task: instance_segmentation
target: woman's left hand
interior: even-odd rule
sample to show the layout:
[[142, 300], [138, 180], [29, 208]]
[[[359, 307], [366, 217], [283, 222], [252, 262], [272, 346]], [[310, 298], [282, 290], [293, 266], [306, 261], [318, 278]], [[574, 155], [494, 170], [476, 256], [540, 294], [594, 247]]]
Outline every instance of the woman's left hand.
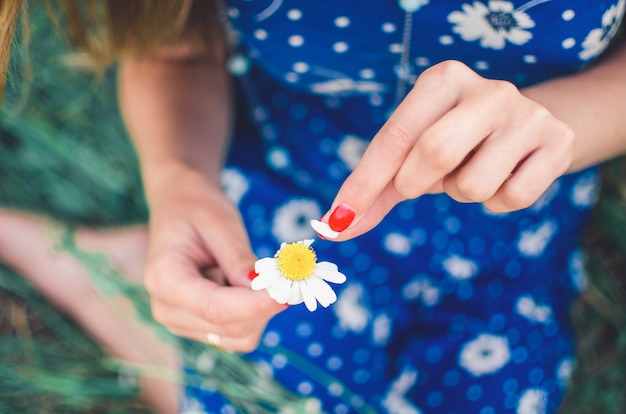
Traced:
[[[528, 207], [543, 193], [554, 180], [567, 171], [572, 161], [574, 146], [574, 133], [567, 125], [554, 117], [546, 108], [527, 98], [512, 83], [483, 78], [460, 62], [446, 61], [429, 68], [417, 80], [411, 91], [375, 136], [354, 171], [345, 181], [337, 195], [330, 210], [321, 220], [339, 234], [335, 240], [345, 240], [363, 234], [378, 224], [394, 205], [404, 200], [416, 198], [424, 194], [444, 192], [459, 202], [478, 202], [494, 212], [508, 212]], [[325, 232], [326, 224], [316, 228], [323, 237], [332, 238], [334, 232]]]

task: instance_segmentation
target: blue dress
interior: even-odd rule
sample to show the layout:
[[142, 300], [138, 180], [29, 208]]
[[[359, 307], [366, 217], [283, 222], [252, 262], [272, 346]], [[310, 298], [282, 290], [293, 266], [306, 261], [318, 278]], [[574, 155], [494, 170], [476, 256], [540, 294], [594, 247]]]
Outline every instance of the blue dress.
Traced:
[[[446, 195], [429, 195], [399, 204], [372, 232], [341, 244], [317, 239], [314, 245], [319, 258], [336, 263], [349, 280], [337, 288], [338, 302], [311, 314], [303, 305], [291, 307], [271, 321], [262, 339], [262, 348], [247, 356], [270, 370], [275, 379], [296, 393], [319, 399], [326, 413], [362, 412], [364, 407], [388, 413], [553, 413], [561, 402], [576, 351], [569, 321], [570, 305], [585, 282], [579, 237], [597, 193], [597, 171], [591, 169], [559, 178], [528, 210], [494, 215], [479, 204], [459, 204]], [[509, 80], [520, 88], [581, 70], [605, 50], [616, 32], [624, 12], [624, 0], [525, 0], [503, 1], [441, 0], [314, 0], [228, 0], [227, 13], [237, 39], [230, 70], [239, 77], [249, 121], [239, 122], [223, 178], [225, 190], [241, 211], [257, 256], [272, 256], [281, 242], [315, 238], [308, 220], [317, 219], [328, 209], [339, 187], [357, 163], [366, 146], [422, 70], [446, 59], [460, 60], [484, 77]], [[187, 399], [208, 412], [233, 412], [232, 406], [213, 391], [188, 388]]]

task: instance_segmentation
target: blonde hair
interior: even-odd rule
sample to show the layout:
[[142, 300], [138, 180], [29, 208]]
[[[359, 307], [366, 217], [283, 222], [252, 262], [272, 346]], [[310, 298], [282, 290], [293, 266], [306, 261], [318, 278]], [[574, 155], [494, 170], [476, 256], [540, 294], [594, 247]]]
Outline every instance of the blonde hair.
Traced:
[[8, 70], [10, 52], [18, 17], [22, 6], [22, 0], [0, 0], [0, 101], [1, 103]]
[[[218, 18], [219, 6], [218, 1], [202, 0], [42, 0], [53, 23], [65, 36], [73, 50], [80, 52], [74, 62], [95, 71], [101, 71], [126, 55], [145, 57], [163, 46], [172, 45], [183, 41], [193, 43], [197, 49], [203, 48], [209, 54], [213, 45], [220, 40], [222, 33]], [[20, 12], [27, 4], [22, 0], [0, 0], [0, 103], [7, 75], [11, 46]]]

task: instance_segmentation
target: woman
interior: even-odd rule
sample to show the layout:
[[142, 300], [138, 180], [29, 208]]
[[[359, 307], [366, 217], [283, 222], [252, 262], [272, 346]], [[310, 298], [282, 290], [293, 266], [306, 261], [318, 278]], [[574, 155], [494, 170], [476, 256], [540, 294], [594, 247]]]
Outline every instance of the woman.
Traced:
[[[352, 4], [293, 2], [228, 2], [220, 18], [228, 16], [227, 37], [211, 36], [212, 54], [199, 42], [161, 38], [164, 48], [120, 47], [120, 101], [128, 129], [139, 154], [150, 215], [150, 240], [145, 284], [151, 295], [154, 316], [178, 335], [238, 352], [270, 370], [276, 380], [295, 392], [318, 399], [326, 412], [554, 412], [560, 404], [574, 348], [567, 310], [578, 292], [573, 282], [579, 260], [578, 239], [594, 197], [596, 174], [590, 166], [625, 151], [621, 88], [626, 79], [622, 69], [626, 54], [622, 43], [593, 66], [615, 35], [624, 12], [624, 2], [548, 1], [444, 2], [417, 0]], [[307, 221], [321, 218], [315, 229], [341, 243], [314, 242], [319, 257], [336, 263], [349, 280], [337, 289], [338, 303], [312, 313], [300, 304], [286, 307], [261, 291], [251, 291], [248, 276], [258, 257], [272, 256], [278, 244], [313, 237]], [[229, 405], [216, 391], [190, 386], [185, 406], [212, 412]], [[240, 90], [247, 110], [233, 113], [233, 89]], [[192, 21], [211, 17], [191, 8]], [[201, 276], [208, 267], [218, 276], [212, 279]]]

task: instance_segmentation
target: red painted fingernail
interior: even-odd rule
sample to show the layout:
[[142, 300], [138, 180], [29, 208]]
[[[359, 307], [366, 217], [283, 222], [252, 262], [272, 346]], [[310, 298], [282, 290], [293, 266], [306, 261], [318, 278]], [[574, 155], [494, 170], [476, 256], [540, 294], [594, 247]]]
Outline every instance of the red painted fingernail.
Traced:
[[258, 275], [255, 271], [254, 269], [253, 269], [249, 271], [248, 275], [248, 279], [251, 280], [255, 279]]
[[339, 204], [332, 213], [329, 218], [328, 225], [333, 231], [340, 232], [348, 228], [354, 219], [356, 214], [353, 210], [343, 204]]

